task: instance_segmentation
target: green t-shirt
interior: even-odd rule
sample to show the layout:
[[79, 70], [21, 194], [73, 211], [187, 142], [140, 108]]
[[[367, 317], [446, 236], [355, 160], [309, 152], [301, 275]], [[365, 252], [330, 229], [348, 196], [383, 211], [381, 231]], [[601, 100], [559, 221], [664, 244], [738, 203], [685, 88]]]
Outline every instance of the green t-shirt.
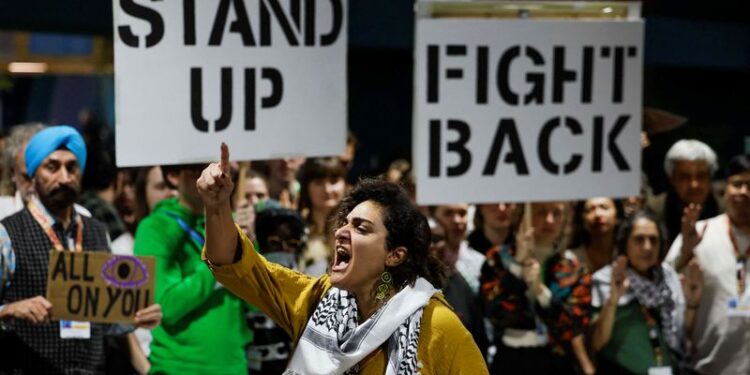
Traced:
[[[639, 303], [635, 299], [625, 306], [618, 306], [610, 339], [606, 346], [598, 354], [603, 358], [618, 365], [632, 373], [648, 375], [648, 368], [657, 366], [655, 355], [649, 337], [649, 329]], [[668, 347], [659, 328], [657, 328], [664, 363], [660, 366], [671, 366]]]
[[252, 339], [252, 333], [247, 326], [246, 319], [247, 304], [219, 285], [210, 270], [201, 260], [201, 245], [182, 228], [175, 217], [179, 217], [182, 221], [196, 232], [204, 235], [205, 219], [203, 215], [195, 215], [178, 203], [177, 199], [169, 199], [158, 203], [153, 212], [140, 223], [135, 238], [135, 254], [141, 256], [154, 256], [156, 260], [156, 302], [161, 304], [163, 315], [162, 325], [153, 330], [150, 359], [152, 365], [151, 373], [184, 374], [247, 374], [247, 362], [244, 348]]

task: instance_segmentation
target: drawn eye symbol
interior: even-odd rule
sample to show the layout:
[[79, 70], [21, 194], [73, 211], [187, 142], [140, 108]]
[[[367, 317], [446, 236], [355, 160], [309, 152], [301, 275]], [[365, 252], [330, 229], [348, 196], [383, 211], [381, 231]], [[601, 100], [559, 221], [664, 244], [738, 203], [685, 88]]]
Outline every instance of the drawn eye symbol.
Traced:
[[101, 274], [104, 280], [111, 285], [120, 288], [136, 288], [146, 283], [149, 279], [148, 271], [145, 264], [137, 258], [132, 256], [114, 256], [105, 263], [102, 268]]

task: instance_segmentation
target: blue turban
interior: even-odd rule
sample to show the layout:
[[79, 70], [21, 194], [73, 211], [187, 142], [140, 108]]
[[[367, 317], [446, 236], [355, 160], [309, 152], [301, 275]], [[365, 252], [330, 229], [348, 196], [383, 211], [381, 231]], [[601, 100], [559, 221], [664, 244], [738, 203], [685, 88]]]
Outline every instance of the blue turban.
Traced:
[[82, 172], [85, 168], [87, 154], [85, 142], [77, 130], [70, 126], [66, 125], [58, 125], [49, 127], [35, 134], [29, 141], [26, 147], [25, 154], [25, 162], [28, 176], [33, 177], [37, 169], [46, 158], [53, 152], [62, 148], [71, 151], [77, 159]]

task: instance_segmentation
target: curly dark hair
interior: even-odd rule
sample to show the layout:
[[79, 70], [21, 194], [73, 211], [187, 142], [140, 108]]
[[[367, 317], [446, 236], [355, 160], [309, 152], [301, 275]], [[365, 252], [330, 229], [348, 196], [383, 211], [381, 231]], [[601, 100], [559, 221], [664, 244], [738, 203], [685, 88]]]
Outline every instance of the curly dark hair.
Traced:
[[645, 219], [651, 221], [656, 225], [659, 237], [659, 262], [662, 262], [666, 257], [668, 249], [668, 240], [665, 235], [666, 231], [663, 224], [659, 222], [653, 214], [648, 211], [643, 210], [633, 214], [633, 215], [624, 219], [620, 225], [617, 231], [615, 243], [616, 252], [615, 256], [623, 255], [627, 255], [627, 246], [629, 238], [633, 230], [635, 222], [641, 219]]
[[387, 269], [392, 275], [397, 288], [408, 283], [413, 285], [418, 277], [423, 277], [437, 288], [441, 288], [445, 285], [446, 277], [446, 268], [438, 258], [430, 252], [431, 231], [427, 220], [418, 210], [410, 200], [406, 191], [401, 187], [393, 183], [380, 179], [367, 178], [360, 180], [346, 196], [341, 201], [331, 216], [332, 227], [337, 228], [343, 225], [348, 214], [359, 204], [366, 201], [371, 201], [375, 203], [381, 208], [382, 220], [387, 231], [386, 242], [387, 249], [394, 249], [403, 245], [407, 250], [407, 256], [405, 261], [398, 266]]

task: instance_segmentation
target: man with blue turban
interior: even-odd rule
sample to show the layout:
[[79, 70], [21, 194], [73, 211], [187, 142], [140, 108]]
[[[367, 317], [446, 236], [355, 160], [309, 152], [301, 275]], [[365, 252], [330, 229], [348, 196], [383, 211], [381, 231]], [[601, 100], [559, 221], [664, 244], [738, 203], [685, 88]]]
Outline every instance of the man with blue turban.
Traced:
[[[25, 153], [26, 147], [31, 137], [48, 126], [41, 123], [26, 123], [13, 126], [6, 140], [3, 152], [3, 159], [5, 159], [2, 167], [8, 170], [15, 192], [13, 196], [0, 196], [0, 220], [24, 209], [34, 192], [34, 189], [30, 177], [28, 177], [25, 159]], [[74, 208], [78, 213], [88, 217], [92, 216], [91, 212], [87, 209], [79, 204], [74, 204]]]
[[[4, 327], [4, 333], [0, 337], [0, 372], [43, 373], [101, 373], [105, 372], [104, 337], [106, 325], [86, 322], [72, 325], [64, 321], [50, 322], [51, 303], [44, 297], [47, 289], [47, 272], [50, 248], [59, 251], [109, 251], [109, 239], [104, 225], [95, 220], [79, 214], [72, 208], [80, 193], [80, 182], [86, 163], [86, 146], [80, 134], [71, 126], [59, 125], [44, 129], [30, 139], [24, 154], [27, 172], [35, 192], [25, 209], [0, 221], [0, 322]], [[161, 317], [160, 305], [152, 305], [138, 312], [135, 319], [136, 326], [153, 327], [159, 324]], [[78, 339], [69, 339], [71, 326], [77, 327], [74, 336]]]

